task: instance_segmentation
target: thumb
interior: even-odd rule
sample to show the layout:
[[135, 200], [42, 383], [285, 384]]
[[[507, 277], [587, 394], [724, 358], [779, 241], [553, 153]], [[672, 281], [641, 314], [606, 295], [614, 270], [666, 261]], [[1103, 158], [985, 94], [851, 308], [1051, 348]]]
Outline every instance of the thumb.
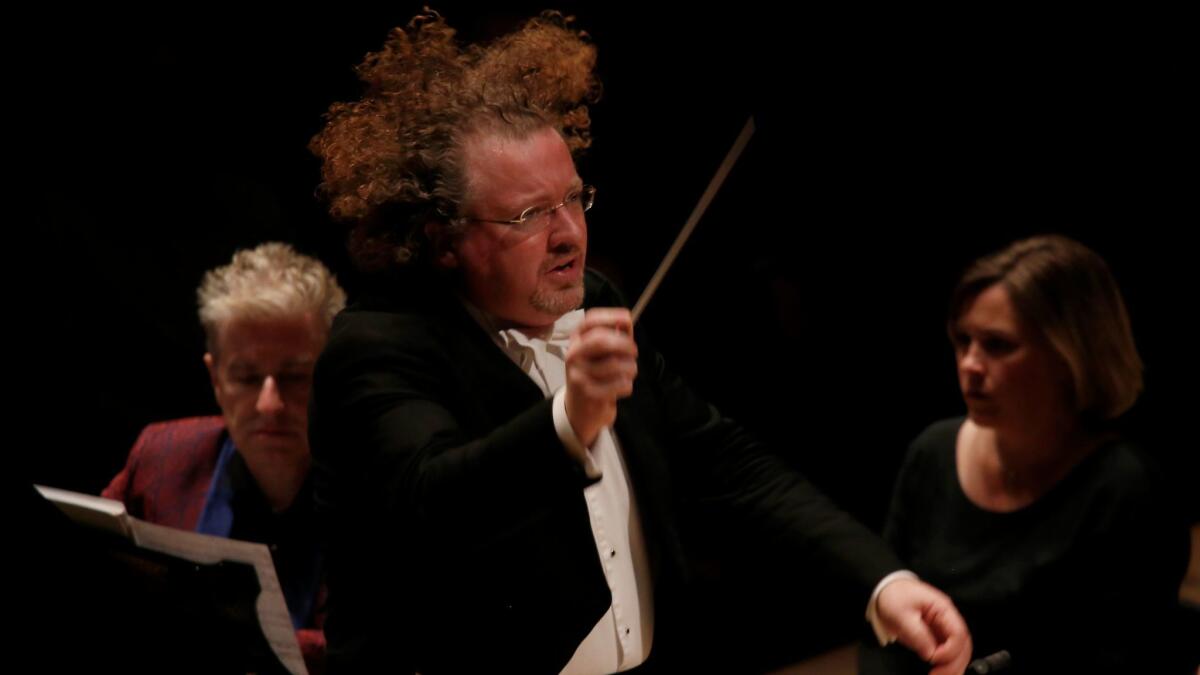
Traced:
[[905, 612], [902, 616], [898, 617], [895, 627], [896, 634], [899, 641], [914, 652], [924, 661], [928, 663], [932, 658], [938, 642], [921, 616], [919, 612]]

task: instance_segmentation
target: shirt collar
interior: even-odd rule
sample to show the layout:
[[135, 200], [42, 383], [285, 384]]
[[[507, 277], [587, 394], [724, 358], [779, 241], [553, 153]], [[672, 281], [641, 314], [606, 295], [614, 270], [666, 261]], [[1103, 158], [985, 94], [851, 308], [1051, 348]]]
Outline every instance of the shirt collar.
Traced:
[[565, 352], [571, 334], [582, 321], [585, 312], [582, 308], [571, 311], [559, 317], [552, 326], [541, 329], [518, 328], [514, 327], [504, 328], [497, 318], [476, 306], [461, 295], [460, 300], [468, 313], [500, 347], [510, 354], [522, 348], [535, 348], [539, 342], [549, 347], [553, 346]]

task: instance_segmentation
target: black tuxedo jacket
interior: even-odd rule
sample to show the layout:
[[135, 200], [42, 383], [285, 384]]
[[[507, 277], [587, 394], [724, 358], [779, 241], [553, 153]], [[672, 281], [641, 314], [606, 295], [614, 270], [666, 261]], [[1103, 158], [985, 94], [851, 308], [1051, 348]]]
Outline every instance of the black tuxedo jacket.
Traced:
[[[589, 480], [556, 437], [549, 400], [435, 279], [413, 274], [384, 297], [356, 304], [337, 317], [316, 371], [310, 415], [310, 437], [315, 460], [316, 498], [328, 544], [329, 611], [326, 626], [331, 672], [394, 672], [411, 668], [428, 675], [444, 672], [557, 673], [612, 602], [595, 546], [582, 489]], [[901, 564], [877, 537], [829, 503], [815, 488], [766, 451], [740, 427], [700, 399], [664, 365], [662, 357], [639, 335], [639, 373], [632, 396], [620, 402], [615, 427], [640, 512], [655, 586], [656, 637], [672, 621], [671, 608], [685, 577], [683, 542], [677, 525], [681, 509], [694, 507], [758, 537], [797, 561], [797, 573], [830, 572], [852, 580], [863, 608], [874, 583]], [[619, 306], [621, 298], [601, 276], [588, 272], [585, 306]]]

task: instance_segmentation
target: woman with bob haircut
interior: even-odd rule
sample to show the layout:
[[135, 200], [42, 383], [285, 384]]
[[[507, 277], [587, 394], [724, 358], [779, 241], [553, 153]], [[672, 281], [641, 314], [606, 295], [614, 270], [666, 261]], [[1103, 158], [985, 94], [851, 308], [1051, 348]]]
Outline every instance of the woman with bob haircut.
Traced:
[[[1141, 450], [1118, 432], [1118, 419], [1134, 405], [1142, 388], [1142, 368], [1121, 294], [1103, 259], [1082, 244], [1061, 236], [1040, 236], [1019, 241], [972, 264], [952, 294], [947, 324], [968, 416], [934, 423], [914, 440], [899, 473], [884, 536], [917, 575], [948, 593], [969, 623], [977, 659], [1006, 650], [1009, 673], [1172, 672], [1181, 637], [1175, 630], [1179, 586], [1187, 563], [1188, 532], [1167, 498], [1162, 477]], [[911, 656], [863, 644], [860, 667], [863, 673], [925, 672]]]

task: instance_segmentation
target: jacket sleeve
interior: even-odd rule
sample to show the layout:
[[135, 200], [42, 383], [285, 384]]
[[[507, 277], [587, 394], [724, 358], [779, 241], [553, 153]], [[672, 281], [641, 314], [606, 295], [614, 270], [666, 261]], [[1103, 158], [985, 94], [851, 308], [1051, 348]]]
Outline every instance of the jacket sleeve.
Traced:
[[577, 491], [587, 480], [580, 465], [569, 457], [555, 433], [549, 400], [536, 399], [518, 415], [487, 430], [463, 421], [472, 412], [459, 383], [470, 379], [458, 377], [458, 367], [430, 335], [399, 315], [369, 314], [350, 317], [330, 341], [317, 366], [310, 420], [310, 435], [319, 478], [324, 484], [366, 490], [354, 498], [367, 500], [368, 509], [398, 516], [415, 514], [423, 527], [484, 542], [510, 530], [515, 520], [534, 517], [555, 505], [555, 499]]
[[132, 489], [147, 440], [147, 433], [148, 429], [144, 429], [139, 435], [126, 460], [126, 464], [101, 492], [100, 497], [121, 501], [133, 516], [141, 518], [141, 512], [134, 503]]
[[640, 353], [650, 355], [641, 367], [642, 377], [650, 376], [672, 440], [671, 464], [690, 500], [699, 505], [703, 514], [734, 531], [754, 538], [796, 561], [804, 571], [823, 571], [850, 582], [860, 595], [864, 609], [875, 584], [885, 575], [902, 567], [901, 563], [879, 537], [836, 506], [813, 485], [741, 426], [720, 414], [715, 408], [699, 398], [679, 377], [670, 371], [661, 355], [648, 347]]

